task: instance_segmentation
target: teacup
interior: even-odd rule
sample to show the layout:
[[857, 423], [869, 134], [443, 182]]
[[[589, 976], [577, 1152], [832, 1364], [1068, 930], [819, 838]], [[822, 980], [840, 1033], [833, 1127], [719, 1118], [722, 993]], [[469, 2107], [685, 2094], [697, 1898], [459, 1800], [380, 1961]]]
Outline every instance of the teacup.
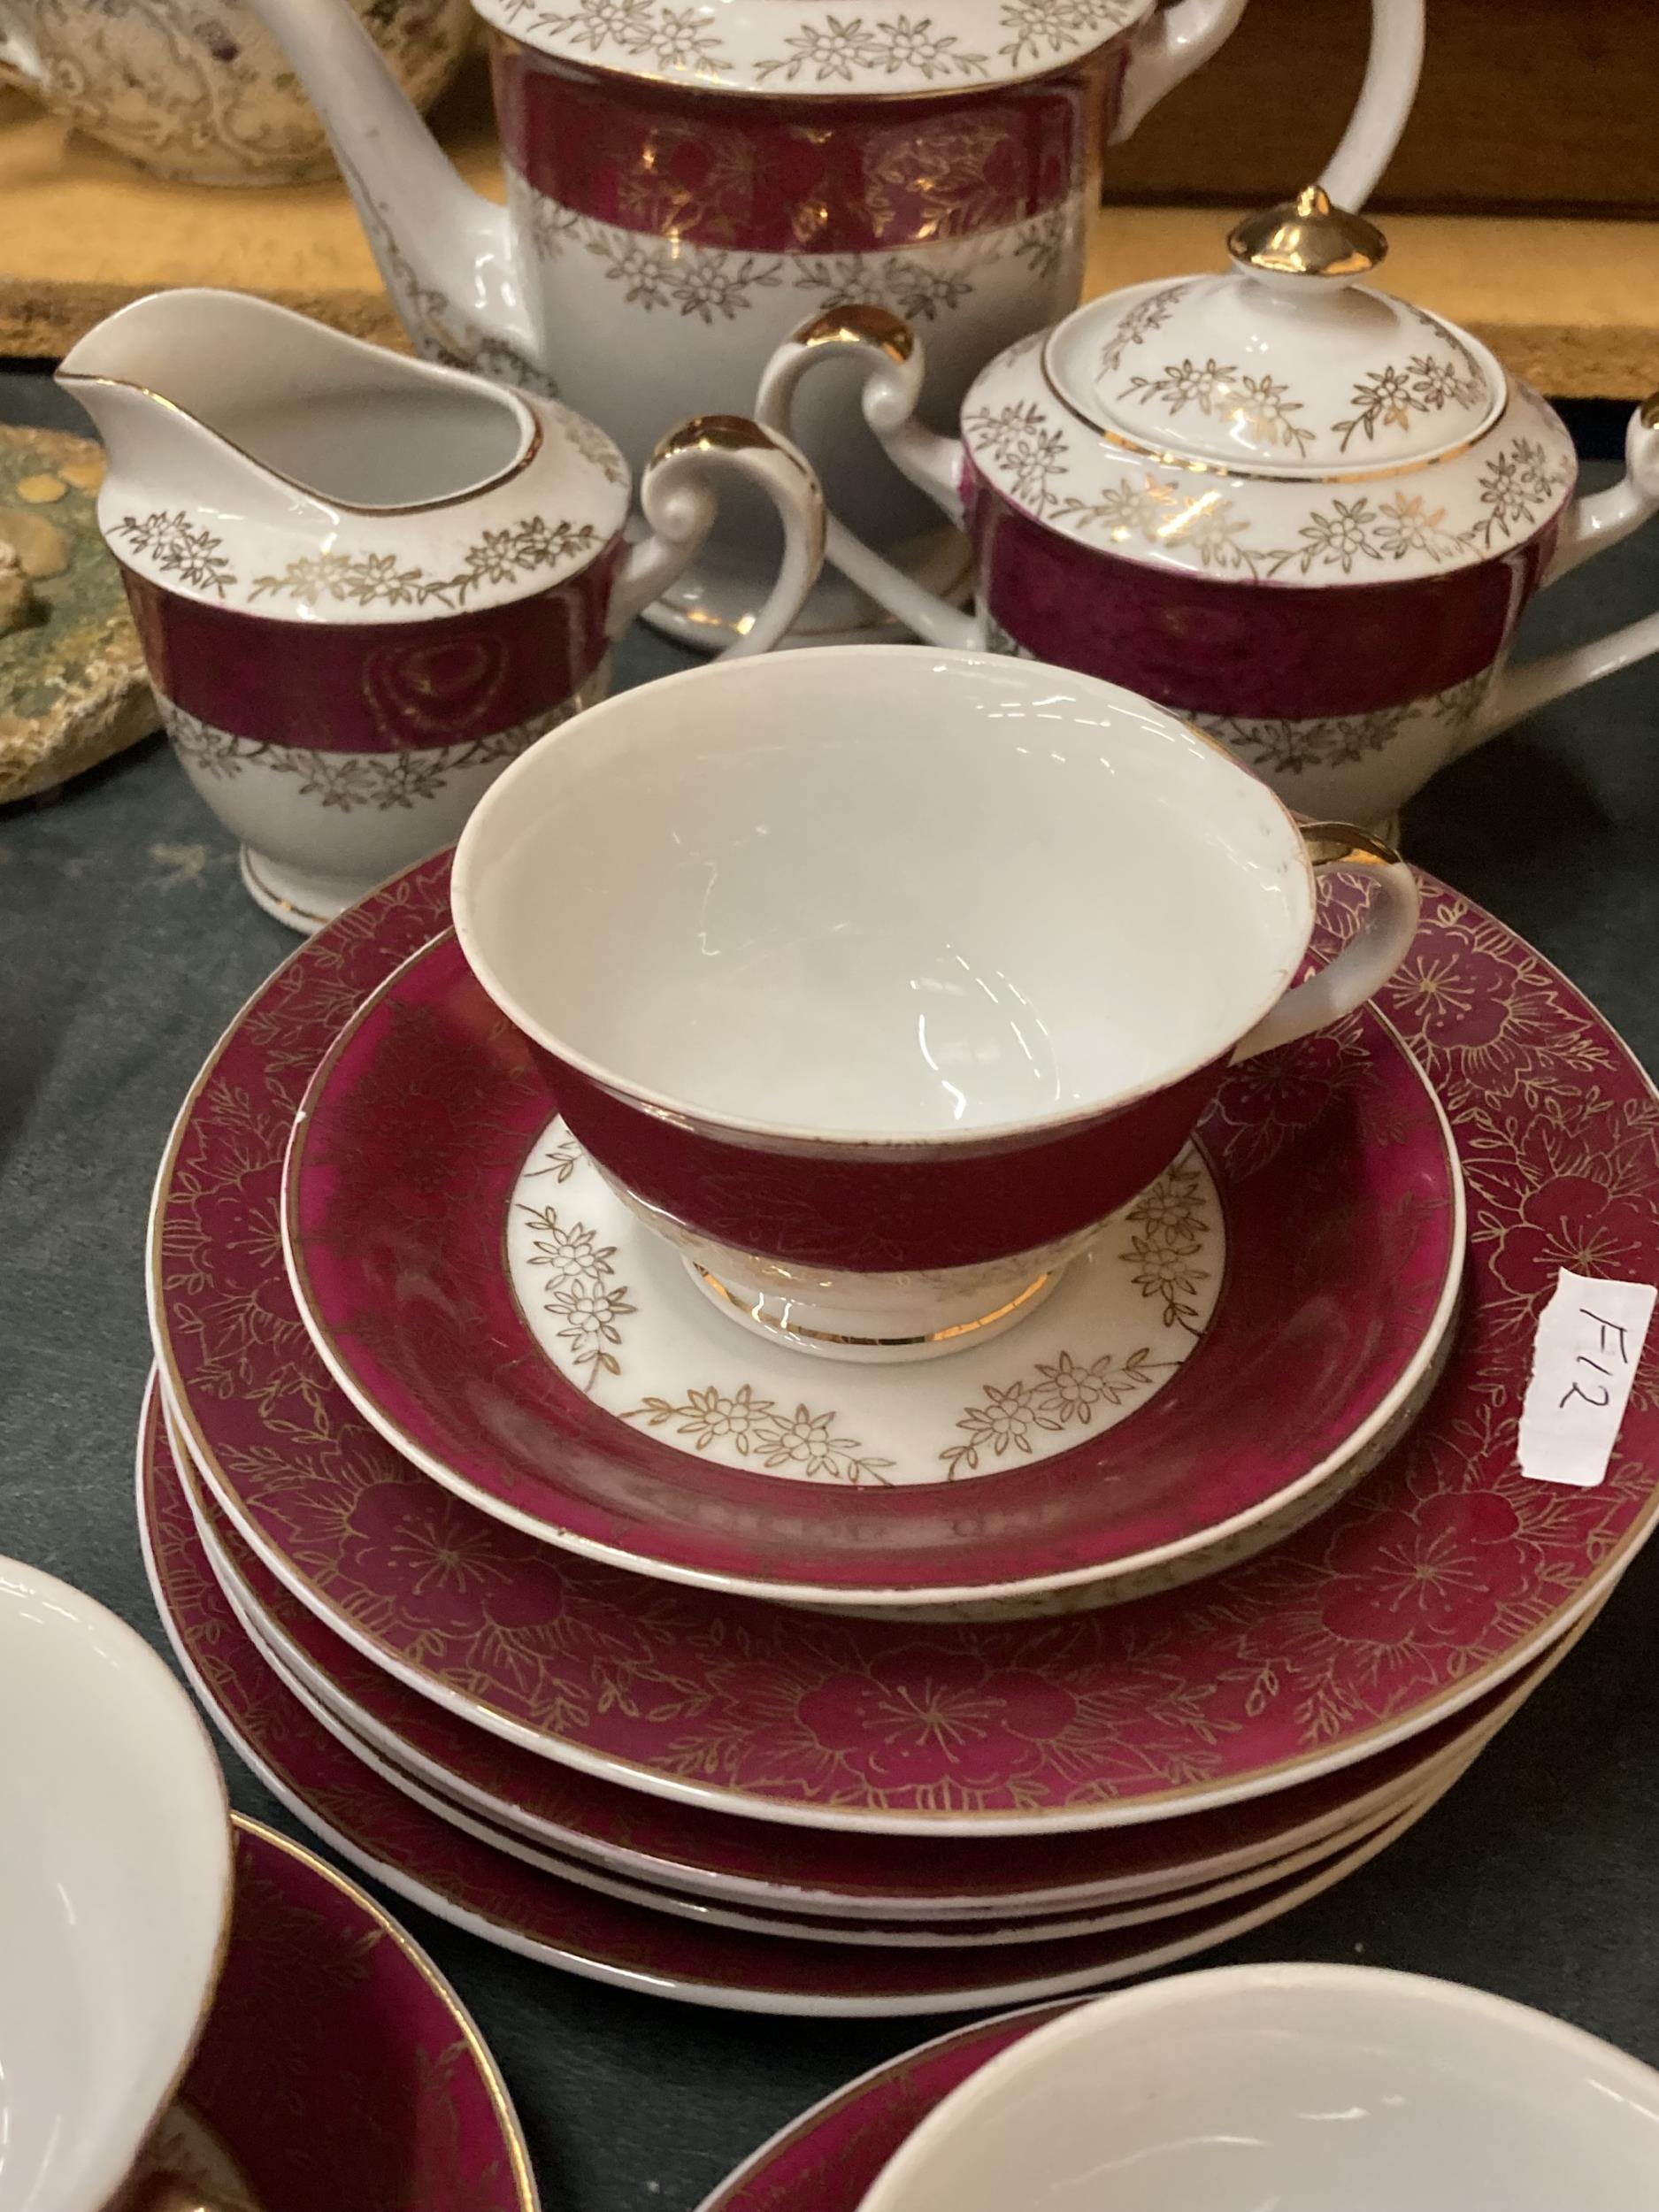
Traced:
[[0, 2208], [14, 2212], [97, 2212], [128, 2202], [127, 2178], [170, 2102], [207, 2016], [228, 1927], [233, 1844], [223, 1781], [211, 1746], [184, 1692], [137, 1633], [101, 1607], [53, 1577], [0, 1560], [0, 1767], [6, 1782], [0, 1863], [0, 2112], [4, 2116]]
[[[1397, 855], [1348, 826], [1303, 829], [1222, 747], [1116, 685], [1039, 664], [928, 648], [842, 647], [720, 664], [669, 678], [592, 708], [520, 757], [485, 796], [459, 841], [451, 893], [459, 942], [486, 992], [542, 1055], [566, 1124], [629, 1202], [681, 1248], [703, 1289], [740, 1321], [830, 1356], [919, 1358], [982, 1340], [1030, 1311], [1102, 1225], [1172, 1163], [1230, 1062], [1299, 1037], [1358, 1006], [1391, 974], [1416, 931], [1416, 886]], [[1315, 861], [1366, 867], [1379, 887], [1362, 928], [1315, 979], [1294, 983], [1316, 921]]]
[[861, 2212], [1002, 2212], [1011, 2203], [1204, 2212], [1248, 2206], [1282, 2212], [1642, 2212], [1655, 2201], [1659, 2072], [1578, 2029], [1516, 2002], [1438, 1979], [1366, 1967], [1271, 1962], [1181, 1974], [1082, 2005], [1034, 2030], [964, 2081], [911, 2131], [863, 2199]]

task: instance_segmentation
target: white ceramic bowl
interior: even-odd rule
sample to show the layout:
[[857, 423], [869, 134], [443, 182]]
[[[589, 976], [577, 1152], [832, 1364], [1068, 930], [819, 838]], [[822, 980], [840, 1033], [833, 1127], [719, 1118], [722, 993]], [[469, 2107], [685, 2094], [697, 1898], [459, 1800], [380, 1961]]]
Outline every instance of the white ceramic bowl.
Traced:
[[863, 2200], [865, 2212], [1651, 2212], [1659, 2200], [1659, 2074], [1608, 2045], [1533, 2009], [1449, 1983], [1376, 1969], [1292, 1964], [1224, 1968], [1158, 1981], [1079, 2008], [1033, 2034], [959, 2086], [910, 2137]]
[[133, 1630], [80, 1592], [35, 1570], [0, 1558], [0, 2212], [98, 2212], [111, 2201], [172, 2095], [207, 2012], [221, 1956], [232, 1886], [231, 1832], [222, 1777], [211, 1744], [183, 1689]]

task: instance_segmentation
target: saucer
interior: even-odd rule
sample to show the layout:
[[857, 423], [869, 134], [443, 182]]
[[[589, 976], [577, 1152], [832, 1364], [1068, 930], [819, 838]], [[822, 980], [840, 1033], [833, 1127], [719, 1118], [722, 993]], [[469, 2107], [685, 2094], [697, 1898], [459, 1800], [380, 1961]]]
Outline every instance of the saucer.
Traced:
[[227, 1741], [267, 1787], [330, 1847], [393, 1890], [484, 1939], [583, 1976], [656, 1995], [730, 2008], [828, 2016], [871, 2016], [974, 2008], [1102, 1985], [1185, 1958], [1271, 1921], [1356, 1870], [1417, 1822], [1440, 1791], [1417, 1800], [1364, 1840], [1243, 1899], [1179, 1914], [1154, 1926], [1066, 1940], [1014, 1942], [979, 1951], [841, 1946], [702, 1925], [611, 1898], [526, 1865], [443, 1821], [373, 1774], [304, 1709], [258, 1655], [209, 1567], [151, 1403], [139, 1437], [139, 1526], [152, 1590], [179, 1663]]
[[[213, 1572], [245, 1628], [314, 1716], [395, 1780], [434, 1791], [451, 1816], [466, 1808], [493, 1824], [498, 1846], [515, 1834], [560, 1854], [572, 1879], [577, 1858], [692, 1896], [809, 1912], [820, 1920], [872, 1916], [887, 1926], [931, 1916], [953, 1927], [1134, 1902], [1257, 1870], [1388, 1816], [1452, 1770], [1460, 1772], [1586, 1632], [1582, 1622], [1502, 1692], [1406, 1746], [1321, 1783], [1295, 1786], [1220, 1816], [1198, 1815], [1067, 1842], [1002, 1839], [989, 1852], [972, 1841], [846, 1837], [732, 1820], [590, 1781], [472, 1727], [403, 1687], [326, 1628], [258, 1564], [193, 1472], [157, 1392], [170, 1452]], [[1049, 1878], [1047, 1893], [1030, 1888], [1041, 1871]]]
[[228, 1951], [213, 2010], [176, 2105], [146, 2163], [223, 2190], [228, 2165], [232, 2188], [262, 2212], [315, 2212], [322, 2205], [350, 2206], [353, 2212], [535, 2212], [539, 2200], [522, 2134], [497, 2068], [457, 1996], [425, 1953], [377, 1902], [309, 1851], [265, 1826], [235, 1816], [235, 1899]]
[[738, 1329], [699, 1291], [672, 1247], [641, 1222], [565, 1133], [532, 1048], [493, 1009], [451, 936], [419, 951], [347, 1023], [316, 1071], [296, 1118], [284, 1179], [284, 1229], [292, 1287], [325, 1363], [359, 1410], [422, 1471], [516, 1529], [595, 1559], [699, 1586], [821, 1609], [961, 1618], [1120, 1601], [1207, 1574], [1283, 1538], [1356, 1481], [1418, 1409], [1455, 1303], [1463, 1256], [1463, 1187], [1445, 1118], [1412, 1057], [1382, 1017], [1368, 1013], [1228, 1075], [1192, 1149], [1111, 1223], [1040, 1309], [1005, 1338], [924, 1365], [835, 1367]]
[[445, 857], [399, 878], [299, 949], [234, 1021], [185, 1102], [158, 1179], [149, 1248], [152, 1331], [175, 1413], [211, 1490], [265, 1565], [335, 1630], [411, 1686], [522, 1747], [626, 1786], [712, 1809], [814, 1827], [987, 1836], [1113, 1827], [1235, 1803], [1335, 1772], [1447, 1720], [1506, 1681], [1595, 1606], [1650, 1532], [1659, 1509], [1659, 1402], [1635, 1394], [1603, 1485], [1576, 1491], [1521, 1479], [1514, 1443], [1536, 1322], [1564, 1264], [1659, 1280], [1659, 1102], [1625, 1048], [1574, 989], [1494, 919], [1429, 881], [1420, 938], [1384, 999], [1448, 1110], [1471, 1198], [1464, 1305], [1446, 1377], [1414, 1431], [1363, 1486], [1264, 1557], [1187, 1589], [1068, 1619], [965, 1631], [807, 1616], [630, 1576], [519, 1534], [429, 1481], [354, 1413], [312, 1347], [277, 1256], [282, 1156], [294, 1112], [316, 1066], [356, 1005], [444, 922]]

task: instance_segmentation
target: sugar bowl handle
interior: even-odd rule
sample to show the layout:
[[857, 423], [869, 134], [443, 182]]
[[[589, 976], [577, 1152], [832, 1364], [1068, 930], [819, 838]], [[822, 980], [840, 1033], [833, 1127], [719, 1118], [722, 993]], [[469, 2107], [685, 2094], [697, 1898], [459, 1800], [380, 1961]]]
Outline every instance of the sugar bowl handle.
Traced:
[[1317, 974], [1286, 990], [1268, 1015], [1239, 1044], [1233, 1057], [1238, 1061], [1293, 1041], [1332, 1024], [1369, 1001], [1396, 971], [1417, 933], [1420, 906], [1419, 888], [1410, 869], [1393, 846], [1349, 824], [1322, 822], [1298, 825], [1315, 871], [1334, 868], [1368, 874], [1375, 883], [1375, 895], [1355, 934]]
[[692, 419], [664, 437], [641, 473], [639, 501], [651, 534], [629, 551], [615, 580], [607, 621], [608, 634], [614, 639], [685, 570], [707, 537], [718, 512], [718, 480], [723, 474], [757, 484], [776, 506], [783, 524], [785, 542], [778, 579], [749, 631], [726, 649], [726, 657], [758, 654], [775, 645], [795, 620], [818, 575], [824, 559], [826, 516], [822, 493], [814, 471], [789, 440], [744, 417], [711, 413]]
[[[803, 377], [826, 361], [853, 357], [866, 370], [860, 402], [865, 419], [897, 468], [931, 497], [953, 523], [962, 523], [963, 505], [958, 486], [964, 450], [959, 441], [933, 434], [915, 419], [926, 371], [921, 339], [902, 319], [880, 306], [856, 304], [827, 311], [801, 326], [773, 354], [763, 376], [757, 403], [758, 421], [782, 438], [791, 432], [795, 392]], [[826, 550], [828, 561], [867, 595], [933, 646], [972, 649], [985, 643], [981, 622], [921, 588], [832, 515], [826, 519]]]
[[[1468, 751], [1550, 703], [1659, 650], [1659, 612], [1642, 617], [1603, 637], [1504, 669], [1488, 690], [1459, 750]], [[1622, 541], [1659, 510], [1659, 392], [1633, 411], [1626, 433], [1626, 472], [1617, 485], [1578, 499], [1564, 516], [1553, 560], [1541, 582], [1544, 588], [1596, 554]]]

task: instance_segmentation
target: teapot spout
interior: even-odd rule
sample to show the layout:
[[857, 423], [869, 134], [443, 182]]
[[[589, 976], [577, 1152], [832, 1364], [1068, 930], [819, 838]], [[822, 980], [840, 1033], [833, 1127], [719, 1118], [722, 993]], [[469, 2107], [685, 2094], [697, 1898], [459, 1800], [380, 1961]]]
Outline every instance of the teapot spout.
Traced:
[[406, 96], [348, 0], [250, 0], [251, 6], [287, 53], [323, 122], [387, 288], [416, 349], [425, 357], [550, 392], [553, 387], [536, 369], [537, 339], [527, 313], [509, 213], [472, 190], [458, 174]]

